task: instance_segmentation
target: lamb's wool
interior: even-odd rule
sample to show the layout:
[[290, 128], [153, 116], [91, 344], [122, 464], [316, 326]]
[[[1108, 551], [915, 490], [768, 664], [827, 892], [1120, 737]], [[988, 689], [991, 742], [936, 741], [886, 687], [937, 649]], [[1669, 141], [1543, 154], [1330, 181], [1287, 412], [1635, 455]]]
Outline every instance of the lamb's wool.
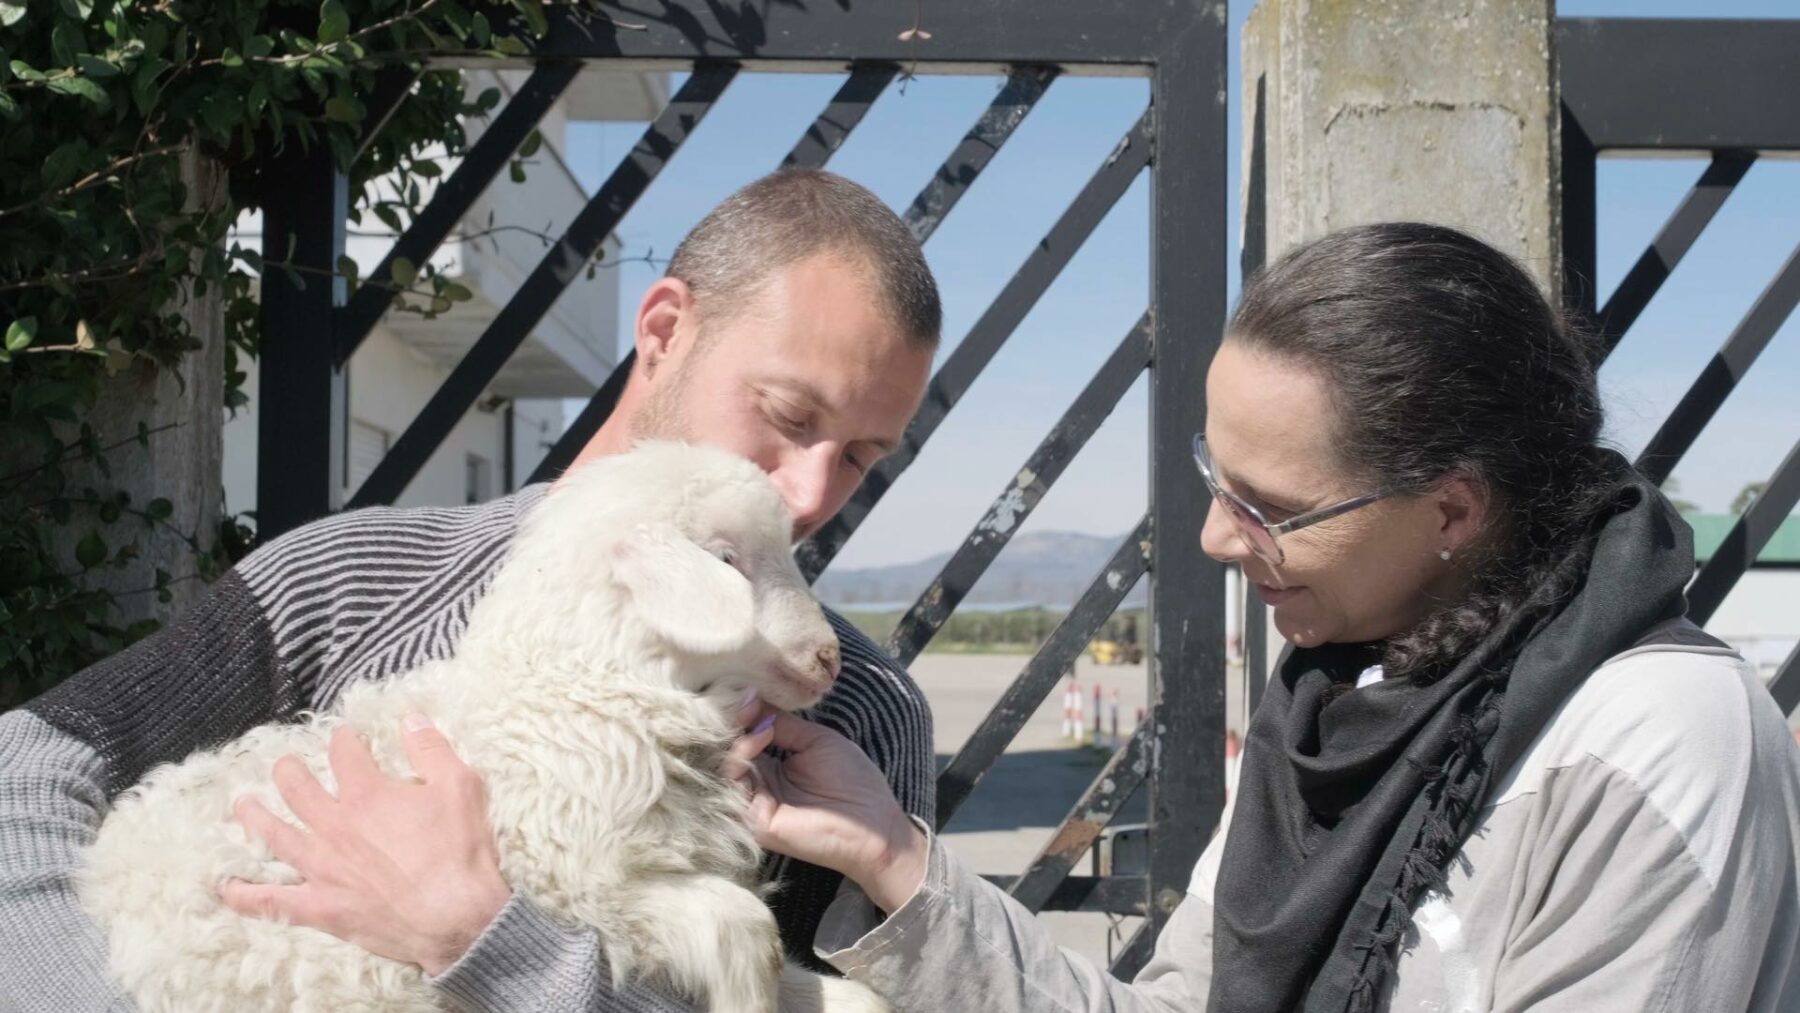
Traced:
[[[298, 877], [230, 819], [232, 803], [247, 794], [289, 817], [269, 778], [276, 759], [294, 753], [331, 789], [325, 748], [334, 727], [351, 725], [390, 775], [407, 776], [399, 721], [413, 711], [427, 712], [485, 782], [506, 881], [554, 916], [599, 928], [611, 969], [705, 999], [714, 1010], [773, 1010], [782, 957], [773, 918], [756, 893], [758, 852], [742, 820], [740, 794], [714, 772], [733, 734], [726, 715], [747, 687], [782, 707], [802, 707], [822, 692], [821, 667], [835, 660], [835, 640], [787, 553], [790, 519], [767, 478], [751, 464], [717, 451], [660, 443], [585, 466], [558, 484], [528, 519], [451, 661], [435, 662], [395, 679], [351, 687], [332, 710], [295, 724], [263, 726], [234, 741], [154, 771], [115, 803], [86, 859], [82, 900], [110, 938], [112, 968], [143, 1010], [426, 1010], [438, 1008], [421, 972], [316, 931], [238, 917], [218, 902], [214, 887], [225, 877], [292, 883]], [[829, 1009], [881, 1008], [871, 995], [836, 981], [822, 988]], [[795, 1008], [822, 987], [790, 972], [782, 988], [782, 1008]]]

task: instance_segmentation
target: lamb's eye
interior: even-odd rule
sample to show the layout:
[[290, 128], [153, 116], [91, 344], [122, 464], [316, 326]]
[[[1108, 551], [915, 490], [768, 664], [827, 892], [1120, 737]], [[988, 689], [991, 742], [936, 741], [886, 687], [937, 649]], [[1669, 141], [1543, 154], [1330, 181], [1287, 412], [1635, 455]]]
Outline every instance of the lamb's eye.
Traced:
[[727, 564], [735, 567], [737, 564], [738, 557], [736, 552], [728, 546], [714, 546], [711, 550], [715, 557]]

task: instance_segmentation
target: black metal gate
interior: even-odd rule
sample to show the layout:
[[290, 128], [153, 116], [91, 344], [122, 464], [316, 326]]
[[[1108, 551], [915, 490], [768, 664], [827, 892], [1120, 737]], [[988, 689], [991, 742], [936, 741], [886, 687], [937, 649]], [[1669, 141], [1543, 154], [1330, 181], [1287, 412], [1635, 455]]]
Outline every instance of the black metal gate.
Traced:
[[[1139, 578], [1149, 574], [1149, 716], [1078, 800], [1043, 852], [1005, 885], [1027, 907], [1143, 914], [1145, 922], [1115, 962], [1116, 974], [1134, 974], [1174, 906], [1223, 806], [1224, 571], [1199, 552], [1197, 536], [1207, 501], [1188, 448], [1204, 417], [1204, 370], [1219, 340], [1225, 312], [1226, 11], [1223, 0], [981, 0], [933, 6], [928, 45], [906, 39], [916, 11], [897, 3], [731, 4], [693, 1], [603, 6], [634, 28], [564, 13], [535, 52], [517, 62], [536, 69], [370, 277], [385, 280], [396, 257], [423, 263], [517, 149], [584, 62], [691, 74], [347, 505], [385, 503], [397, 497], [740, 72], [849, 72], [843, 85], [783, 163], [822, 166], [899, 73], [1006, 72], [1006, 84], [903, 214], [921, 242], [931, 236], [1057, 76], [1087, 73], [1138, 74], [1150, 79], [1150, 105], [1112, 151], [1094, 153], [1099, 168], [938, 370], [900, 449], [871, 474], [843, 512], [797, 551], [804, 570], [815, 578], [911, 462], [1128, 185], [1146, 168], [1151, 173], [1151, 265], [1145, 313], [1025, 463], [930, 587], [903, 619], [887, 647], [905, 665], [921, 651], [1143, 369], [1150, 369], [1149, 511], [938, 780], [938, 824], [947, 822]], [[386, 307], [385, 292], [369, 285], [345, 301], [342, 285], [298, 287], [275, 272], [263, 279], [259, 522], [269, 536], [334, 510], [345, 423], [344, 365]], [[345, 181], [323, 151], [288, 153], [266, 173], [264, 252], [330, 272], [344, 246]], [[1148, 875], [1085, 877], [1068, 874], [1120, 807], [1140, 787], [1149, 793]], [[602, 386], [531, 479], [548, 479], [566, 465], [613, 409], [631, 363], [629, 357]], [[377, 112], [403, 99], [408, 79], [397, 75], [393, 87], [368, 101]]]
[[[1610, 354], [1759, 156], [1800, 153], [1800, 21], [1561, 19], [1556, 39], [1561, 62], [1564, 286], [1568, 303], [1591, 319]], [[1710, 153], [1711, 162], [1613, 292], [1601, 304], [1594, 289], [1597, 267], [1596, 163], [1603, 154]], [[1800, 245], [1796, 247], [1642, 451], [1636, 464], [1652, 480], [1663, 483], [1800, 301]], [[1800, 441], [1799, 437], [1754, 502], [1698, 572], [1688, 591], [1691, 618], [1704, 625], [1800, 500]], [[1785, 711], [1792, 713], [1800, 703], [1800, 653], [1798, 646], [1778, 669], [1770, 688]]]

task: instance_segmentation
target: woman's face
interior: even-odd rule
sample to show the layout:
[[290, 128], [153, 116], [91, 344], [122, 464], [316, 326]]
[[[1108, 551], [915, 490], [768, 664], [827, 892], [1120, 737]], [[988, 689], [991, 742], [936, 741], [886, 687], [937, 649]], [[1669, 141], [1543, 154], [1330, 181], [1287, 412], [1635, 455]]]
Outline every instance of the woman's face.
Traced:
[[[1473, 536], [1479, 515], [1469, 482], [1453, 479], [1440, 490], [1421, 495], [1395, 495], [1277, 538], [1285, 560], [1275, 567], [1251, 552], [1228, 512], [1216, 501], [1211, 505], [1201, 536], [1203, 551], [1222, 562], [1238, 564], [1263, 599], [1273, 607], [1273, 619], [1281, 635], [1298, 646], [1378, 640], [1403, 632], [1421, 619], [1439, 599], [1454, 593], [1462, 581], [1457, 564], [1440, 559], [1441, 549], [1458, 550]], [[1378, 490], [1343, 469], [1332, 450], [1332, 408], [1325, 379], [1303, 365], [1227, 339], [1213, 361], [1207, 377], [1206, 443], [1221, 485], [1258, 508], [1271, 524]]]

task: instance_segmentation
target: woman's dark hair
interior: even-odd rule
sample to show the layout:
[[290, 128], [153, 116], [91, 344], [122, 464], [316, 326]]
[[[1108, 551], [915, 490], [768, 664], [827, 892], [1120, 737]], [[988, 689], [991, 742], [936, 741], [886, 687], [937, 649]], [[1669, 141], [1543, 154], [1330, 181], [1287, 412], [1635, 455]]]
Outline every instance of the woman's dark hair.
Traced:
[[1231, 322], [1228, 340], [1301, 363], [1325, 377], [1331, 396], [1340, 465], [1373, 487], [1417, 493], [1458, 472], [1483, 486], [1490, 497], [1489, 524], [1477, 544], [1470, 585], [1462, 600], [1442, 604], [1414, 628], [1389, 640], [1383, 664], [1390, 676], [1432, 677], [1446, 670], [1505, 619], [1524, 608], [1555, 608], [1572, 592], [1586, 566], [1569, 565], [1589, 552], [1595, 519], [1605, 510], [1619, 478], [1599, 447], [1602, 416], [1590, 342], [1550, 305], [1532, 278], [1512, 258], [1458, 230], [1422, 223], [1387, 223], [1341, 229], [1289, 253], [1247, 284]]

